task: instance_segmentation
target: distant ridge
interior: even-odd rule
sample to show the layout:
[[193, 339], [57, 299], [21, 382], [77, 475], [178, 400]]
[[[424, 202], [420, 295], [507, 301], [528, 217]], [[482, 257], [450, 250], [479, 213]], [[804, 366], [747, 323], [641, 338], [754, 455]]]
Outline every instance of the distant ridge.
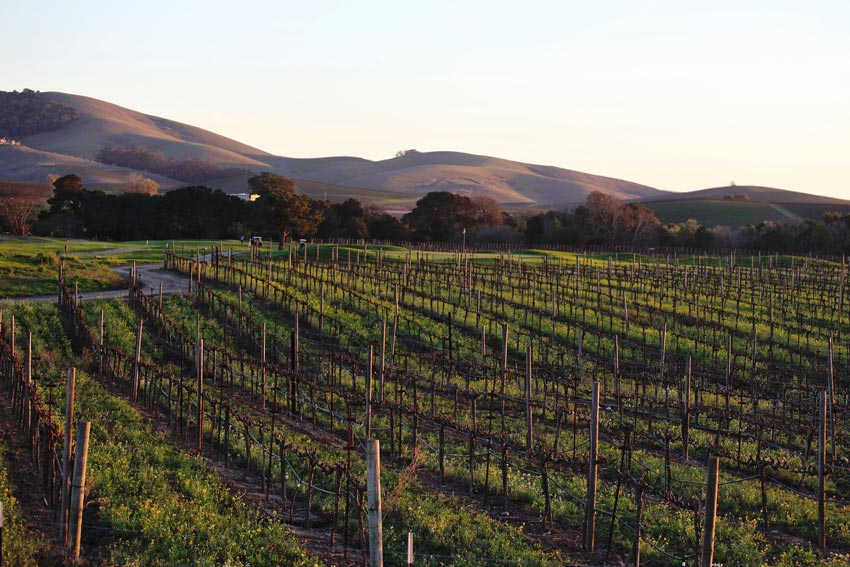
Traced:
[[744, 196], [750, 201], [768, 203], [792, 203], [825, 204], [850, 205], [850, 201], [842, 199], [775, 188], [749, 185], [737, 185], [733, 186], [718, 187], [681, 193], [669, 193], [665, 196], [651, 197], [643, 200], [649, 201], [676, 199], [727, 199], [732, 200], [736, 197]]
[[750, 201], [815, 204], [850, 203], [839, 199], [753, 186], [723, 187], [688, 193], [675, 193], [624, 180], [551, 166], [525, 163], [495, 157], [448, 151], [420, 152], [412, 150], [390, 159], [374, 161], [352, 156], [297, 158], [272, 155], [265, 151], [197, 127], [135, 111], [90, 97], [58, 92], [41, 93], [46, 99], [78, 110], [79, 117], [58, 130], [23, 137], [21, 147], [0, 146], [0, 179], [44, 183], [49, 175], [79, 174], [88, 187], [108, 190], [121, 187], [134, 172], [154, 180], [164, 189], [188, 185], [180, 181], [124, 167], [108, 166], [93, 160], [104, 147], [142, 147], [174, 160], [200, 160], [239, 172], [216, 178], [203, 178], [202, 184], [232, 192], [247, 191], [247, 178], [255, 173], [269, 171], [295, 179], [301, 191], [314, 197], [335, 200], [355, 198], [364, 203], [397, 210], [412, 207], [416, 200], [430, 191], [449, 191], [471, 196], [491, 197], [506, 206], [529, 211], [552, 208], [570, 208], [583, 203], [590, 192], [600, 191], [625, 201], [660, 202], [672, 199], [721, 199], [730, 194], [745, 194]]
[[[662, 191], [637, 183], [549, 166], [529, 164], [498, 158], [454, 152], [409, 152], [399, 157], [377, 161], [345, 156], [303, 159], [274, 156], [262, 150], [196, 127], [135, 111], [89, 97], [57, 92], [41, 93], [47, 99], [78, 110], [80, 117], [59, 130], [29, 136], [23, 139], [25, 152], [0, 158], [0, 178], [38, 182], [45, 179], [47, 173], [62, 174], [73, 172], [81, 175], [88, 186], [118, 186], [131, 171], [97, 163], [94, 158], [103, 147], [125, 147], [140, 146], [177, 160], [198, 159], [228, 168], [242, 168], [248, 171], [243, 179], [231, 177], [206, 180], [207, 184], [235, 191], [245, 190], [247, 177], [253, 172], [270, 171], [296, 179], [303, 191], [316, 196], [358, 198], [365, 203], [390, 206], [411, 206], [418, 198], [431, 191], [444, 190], [472, 196], [489, 196], [502, 203], [528, 207], [570, 207], [583, 202], [588, 193], [599, 190], [626, 201], [664, 195]], [[144, 172], [144, 176], [153, 178], [164, 188], [180, 186], [185, 183]]]

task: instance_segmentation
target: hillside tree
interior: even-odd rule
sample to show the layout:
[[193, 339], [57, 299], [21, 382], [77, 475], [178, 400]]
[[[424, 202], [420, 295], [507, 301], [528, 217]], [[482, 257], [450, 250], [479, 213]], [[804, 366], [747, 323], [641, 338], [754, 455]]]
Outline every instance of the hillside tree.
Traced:
[[292, 236], [306, 237], [312, 236], [323, 219], [323, 215], [318, 207], [314, 206], [313, 200], [307, 195], [297, 195], [295, 191], [295, 183], [286, 177], [271, 173], [265, 172], [252, 177], [248, 181], [253, 194], [260, 195], [253, 203], [254, 215], [253, 219], [257, 230], [271, 232], [279, 235], [279, 250], [283, 249], [284, 243]]

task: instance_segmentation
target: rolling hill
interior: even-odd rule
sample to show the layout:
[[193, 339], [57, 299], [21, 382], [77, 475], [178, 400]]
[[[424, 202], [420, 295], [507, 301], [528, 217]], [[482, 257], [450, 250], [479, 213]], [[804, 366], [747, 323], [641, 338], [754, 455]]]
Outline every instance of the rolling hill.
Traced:
[[760, 186], [747, 185], [745, 186], [726, 186], [673, 194], [668, 193], [666, 196], [652, 197], [642, 200], [647, 203], [655, 200], [682, 199], [722, 200], [759, 202], [768, 203], [796, 203], [849, 205], [850, 201], [836, 198], [816, 195], [800, 192]]
[[824, 212], [835, 211], [845, 214], [850, 214], [850, 201], [840, 199], [760, 186], [727, 186], [671, 195], [663, 198], [654, 197], [641, 201], [654, 211], [662, 223], [681, 223], [693, 218], [707, 227], [723, 225], [734, 228], [746, 225], [756, 225], [764, 221], [786, 222], [804, 219], [822, 219]]
[[[623, 180], [550, 166], [524, 163], [500, 158], [449, 151], [421, 152], [411, 151], [390, 159], [374, 161], [350, 156], [295, 158], [273, 155], [262, 150], [203, 129], [132, 110], [94, 98], [58, 92], [39, 93], [47, 101], [75, 109], [79, 117], [58, 129], [23, 137], [21, 146], [0, 146], [0, 179], [44, 183], [48, 175], [79, 174], [87, 187], [107, 190], [120, 188], [132, 173], [142, 173], [165, 189], [194, 184], [145, 171], [99, 163], [94, 159], [103, 148], [141, 147], [173, 161], [198, 160], [222, 168], [220, 174], [211, 173], [199, 183], [230, 192], [245, 192], [249, 176], [265, 170], [293, 178], [301, 191], [314, 197], [335, 200], [354, 198], [366, 204], [399, 210], [410, 209], [420, 197], [431, 191], [449, 191], [471, 196], [489, 196], [513, 211], [532, 211], [553, 208], [569, 208], [584, 202], [589, 192], [600, 191], [622, 200], [644, 202], [668, 222], [680, 222], [696, 216], [703, 224], [729, 224], [735, 218], [746, 224], [757, 218], [789, 218], [819, 213], [821, 206], [850, 205], [850, 201], [755, 186], [721, 187], [686, 193], [674, 193]], [[747, 200], [727, 200], [728, 195], [745, 195]], [[798, 205], [804, 213], [791, 211]]]
[[[296, 179], [303, 191], [315, 195], [343, 195], [379, 205], [408, 206], [429, 191], [444, 190], [470, 195], [487, 195], [505, 204], [553, 207], [574, 205], [583, 202], [589, 191], [600, 190], [622, 199], [639, 199], [664, 195], [662, 191], [632, 182], [552, 167], [456, 152], [411, 152], [399, 157], [378, 161], [346, 156], [305, 159], [274, 156], [259, 149], [196, 127], [134, 111], [93, 98], [57, 92], [41, 93], [46, 99], [79, 110], [79, 118], [59, 129], [26, 137], [19, 153], [0, 159], [0, 178], [40, 181], [49, 173], [62, 174], [73, 172], [81, 175], [88, 186], [116, 186], [129, 171], [124, 168], [105, 166], [92, 160], [102, 148], [140, 146], [177, 160], [198, 159], [228, 168], [245, 168], [243, 178], [209, 179], [205, 183], [234, 191], [245, 191], [244, 181], [253, 172], [270, 171]], [[164, 189], [186, 184], [176, 180], [152, 176]]]

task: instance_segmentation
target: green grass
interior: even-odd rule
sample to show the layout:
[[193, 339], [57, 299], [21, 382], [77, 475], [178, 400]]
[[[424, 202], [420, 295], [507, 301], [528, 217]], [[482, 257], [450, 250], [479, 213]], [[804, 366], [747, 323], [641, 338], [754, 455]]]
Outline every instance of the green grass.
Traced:
[[120, 288], [126, 285], [123, 279], [113, 272], [113, 267], [135, 263], [159, 263], [163, 261], [165, 245], [172, 246], [187, 253], [200, 249], [202, 254], [208, 253], [220, 244], [226, 250], [247, 252], [250, 247], [235, 240], [225, 241], [194, 240], [184, 241], [166, 241], [158, 240], [115, 242], [99, 242], [82, 240], [27, 237], [23, 239], [0, 240], [0, 299], [58, 294], [58, 273], [60, 263], [64, 261], [66, 266], [66, 281], [70, 287], [76, 281], [81, 292], [101, 291]]
[[[90, 420], [92, 425], [87, 474], [87, 511], [116, 535], [108, 550], [110, 565], [144, 565], [159, 566], [182, 565], [288, 565], [311, 567], [318, 565], [294, 540], [281, 523], [257, 513], [227, 489], [205, 460], [175, 448], [167, 436], [148, 423], [124, 400], [111, 394], [79, 367], [77, 377], [76, 420]], [[39, 383], [47, 376], [61, 375], [66, 367], [80, 363], [72, 354], [70, 342], [63, 332], [56, 307], [45, 304], [21, 303], [12, 309], [23, 333], [32, 332], [34, 350], [39, 355], [34, 361], [34, 373]], [[61, 423], [64, 384], [60, 383], [54, 392], [45, 397]], [[0, 499], [7, 497], [0, 459]], [[30, 566], [35, 562], [12, 562], [7, 565]], [[110, 340], [125, 343], [120, 337], [110, 336]], [[122, 304], [117, 310], [127, 312]]]
[[3, 531], [3, 564], [18, 567], [30, 567], [38, 564], [35, 558], [36, 552], [41, 543], [40, 537], [28, 531], [24, 523], [23, 514], [16, 499], [13, 494], [13, 486], [8, 478], [5, 463], [4, 447], [0, 444], [0, 501], [5, 519]]

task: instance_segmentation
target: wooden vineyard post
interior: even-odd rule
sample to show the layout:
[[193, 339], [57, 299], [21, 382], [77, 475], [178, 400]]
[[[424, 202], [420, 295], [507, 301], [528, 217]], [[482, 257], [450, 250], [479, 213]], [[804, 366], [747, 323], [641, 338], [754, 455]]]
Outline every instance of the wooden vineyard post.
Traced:
[[584, 551], [592, 552], [594, 548], [596, 505], [596, 489], [598, 469], [598, 437], [599, 415], [599, 382], [593, 381], [592, 386], [589, 433], [590, 447], [588, 462], [587, 495], [585, 516]]
[[262, 322], [261, 341], [261, 406], [264, 411], [266, 408], [266, 371], [267, 347], [266, 349], [267, 341], [267, 335], [266, 322]]
[[532, 347], [528, 345], [526, 353], [526, 366], [525, 385], [526, 419], [527, 423], [526, 442], [526, 448], [529, 453], [533, 452], [533, 417], [532, 394]]
[[838, 283], [838, 321], [836, 325], [838, 328], [838, 338], [841, 339], [841, 321], [844, 317], [844, 281], [847, 276], [847, 266], [846, 259], [842, 254], [841, 259], [841, 278]]
[[508, 354], [508, 325], [503, 323], [502, 330], [502, 344], [503, 344], [501, 361], [501, 386], [500, 390], [501, 394], [501, 408], [502, 432], [505, 433], [506, 422], [505, 421], [505, 407], [506, 385], [507, 372]]
[[[445, 424], [441, 423], [439, 433], [439, 445], [438, 449], [439, 471], [439, 478], [440, 486], [442, 486], [444, 482], [445, 476]], [[391, 436], [392, 439], [392, 433]]]
[[104, 330], [105, 332], [104, 323], [104, 311], [103, 309], [100, 310], [99, 329], [99, 376], [103, 379], [103, 371], [105, 354], [104, 350], [105, 338]]
[[204, 415], [204, 401], [203, 397], [204, 391], [204, 339], [199, 339], [198, 345], [197, 389], [197, 410], [198, 414], [197, 425], [198, 429], [197, 436], [197, 449], [199, 453], [203, 451]]
[[615, 334], [614, 341], [614, 369], [615, 393], [616, 407], [618, 414], [622, 415], [621, 401], [620, 384], [619, 336]]
[[300, 340], [299, 333], [299, 316], [296, 311], [295, 318], [295, 325], [291, 335], [291, 341], [290, 364], [291, 371], [289, 379], [289, 399], [290, 411], [297, 414], [296, 409], [296, 378], [299, 367], [299, 344]]
[[[577, 360], [577, 384], [581, 384], [582, 380], [583, 352], [583, 348], [584, 332], [582, 328], [578, 328], [578, 333]], [[578, 262], [578, 256], [577, 259]]]
[[386, 347], [387, 325], [386, 319], [382, 319], [381, 346], [380, 378], [379, 387], [379, 402], [383, 403], [384, 401], [385, 378], [386, 362]]
[[300, 318], [298, 313], [296, 313], [295, 318], [294, 341], [294, 357], [293, 368], [297, 373], [300, 369]]
[[65, 426], [63, 452], [62, 468], [62, 486], [60, 512], [60, 538], [65, 545], [68, 540], [68, 516], [70, 497], [70, 477], [71, 432], [74, 415], [75, 389], [76, 372], [75, 368], [68, 369], [66, 392]]
[[544, 499], [543, 528], [545, 530], [551, 529], [552, 523], [551, 496], [550, 497], [549, 479], [547, 467], [551, 455], [541, 452], [540, 464], [541, 482], [541, 488], [543, 493]]
[[690, 402], [691, 389], [692, 371], [692, 361], [691, 357], [688, 357], [684, 396], [682, 411], [682, 440], [683, 458], [687, 461], [689, 453], [689, 434]]
[[643, 486], [640, 480], [636, 478], [635, 483], [635, 534], [633, 546], [634, 567], [640, 567], [641, 555], [640, 556], [641, 534], [641, 527], [643, 504]]
[[365, 383], [365, 436], [367, 440], [371, 439], [371, 426], [372, 396], [373, 358], [373, 347], [370, 345], [368, 349], [367, 368]]
[[137, 334], [134, 361], [132, 389], [133, 402], [138, 402], [138, 394], [140, 375], [140, 363], [142, 339], [143, 327], [143, 321], [140, 317]]
[[474, 490], [475, 466], [475, 455], [474, 451], [475, 445], [475, 435], [473, 431], [469, 431], [468, 453], [469, 459], [469, 494], [470, 500], [473, 496]]
[[31, 411], [30, 388], [32, 381], [32, 333], [28, 331], [27, 338], [26, 360], [25, 371], [25, 378], [23, 414], [23, 425], [30, 439], [32, 439], [31, 424]]
[[78, 424], [76, 444], [76, 452], [71, 499], [70, 532], [73, 537], [72, 544], [72, 555], [74, 563], [79, 560], [84, 498], [85, 491], [87, 459], [90, 431], [90, 421], [84, 421]]
[[380, 444], [379, 440], [367, 439], [367, 504], [369, 539], [369, 567], [383, 567], [382, 530], [382, 520], [380, 474]]
[[825, 509], [825, 471], [826, 449], [827, 419], [827, 392], [822, 390], [819, 394], [818, 446], [817, 461], [818, 487], [817, 485], [818, 510], [818, 533], [817, 546], [823, 556], [826, 552], [826, 532]]
[[836, 430], [834, 409], [835, 409], [834, 352], [833, 336], [831, 332], [828, 341], [828, 374], [827, 378], [828, 406], [827, 412], [828, 422], [828, 434], [830, 441], [830, 457], [835, 460], [835, 444]]
[[453, 316], [452, 312], [448, 312], [448, 350], [449, 364], [452, 365], [454, 360], [453, 353], [453, 345], [452, 347], [453, 339], [453, 335], [452, 331], [453, 327]]
[[393, 366], [395, 362], [395, 350], [399, 319], [399, 289], [398, 285], [394, 285], [394, 309], [393, 330], [391, 339], [390, 356], [390, 365]]
[[324, 313], [324, 302], [325, 292], [324, 281], [320, 285], [320, 309], [319, 328], [319, 332], [321, 335], [323, 331]]
[[486, 340], [486, 327], [481, 326], [481, 378], [485, 380], [485, 390], [486, 388], [487, 367]]
[[414, 562], [413, 541], [413, 532], [408, 532], [407, 545], [407, 567], [412, 567]]
[[[730, 391], [732, 384], [732, 379], [731, 375], [732, 367], [732, 335], [729, 333], [727, 340], [726, 360], [725, 379], [725, 405], [726, 413], [729, 414], [730, 402]], [[729, 428], [729, 420], [727, 414], [727, 420], [726, 427]]]
[[715, 530], [718, 496], [719, 472], [719, 464], [720, 458], [717, 456], [709, 456], [706, 478], [706, 497], [704, 514], [703, 535], [703, 541], [701, 559], [701, 566], [711, 567], [713, 564], [715, 537]]

